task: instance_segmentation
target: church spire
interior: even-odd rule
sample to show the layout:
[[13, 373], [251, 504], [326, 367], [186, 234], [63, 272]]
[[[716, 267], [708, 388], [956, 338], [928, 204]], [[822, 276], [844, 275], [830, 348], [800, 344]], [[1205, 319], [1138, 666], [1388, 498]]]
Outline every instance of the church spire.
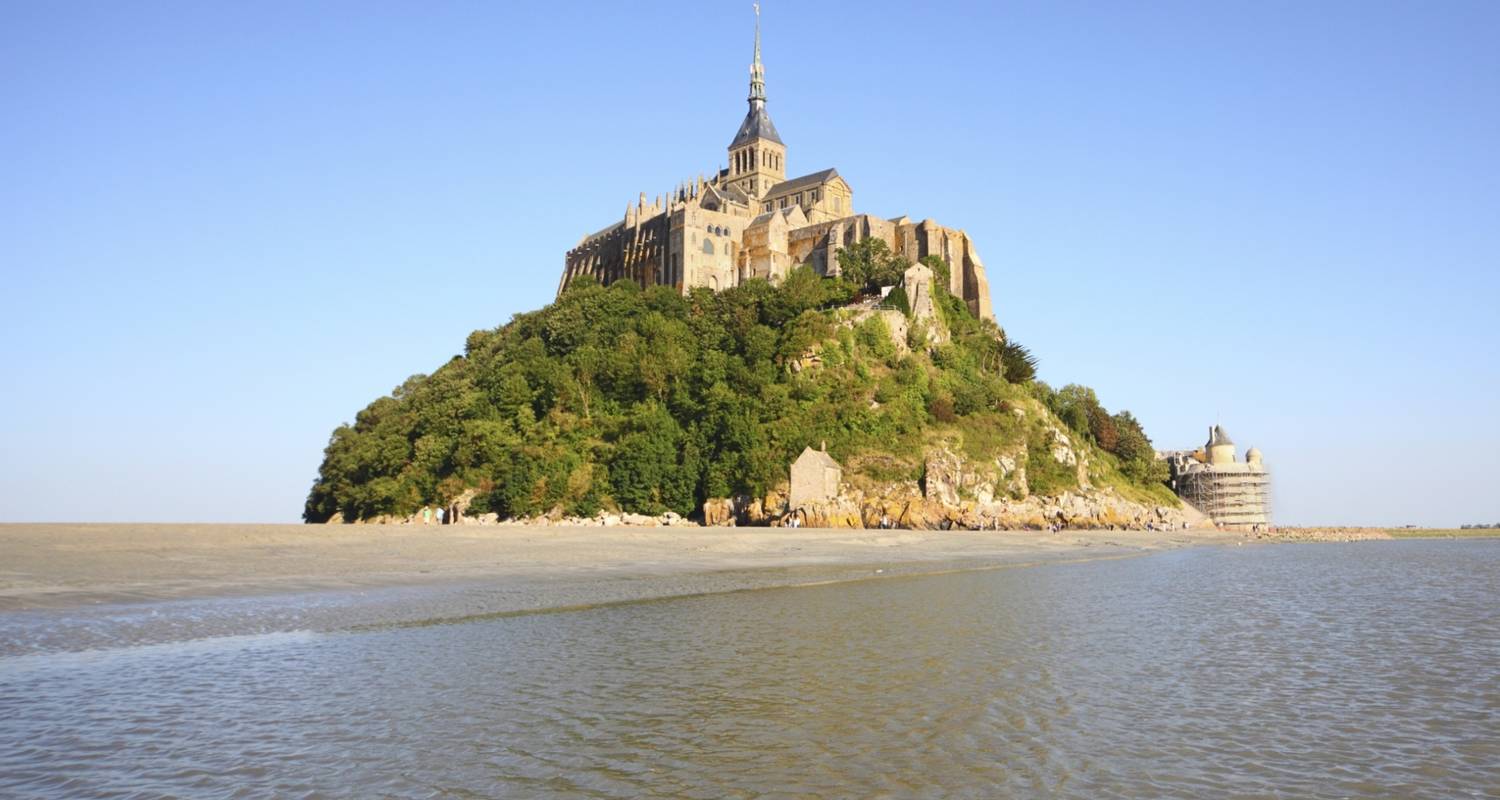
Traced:
[[[755, 13], [755, 44], [750, 73], [749, 109], [729, 148], [730, 162], [728, 186], [738, 189], [750, 198], [758, 198], [767, 190], [786, 179], [784, 161], [786, 149], [775, 128], [766, 109], [766, 98], [760, 48], [760, 7], [757, 1], [753, 6]], [[759, 202], [754, 202], [751, 208], [758, 208]]]
[[749, 101], [753, 107], [758, 103], [763, 105], [766, 99], [764, 84], [764, 72], [761, 60], [760, 35], [760, 5], [756, 1], [753, 5], [755, 16], [755, 31], [753, 60], [750, 70], [750, 92]]

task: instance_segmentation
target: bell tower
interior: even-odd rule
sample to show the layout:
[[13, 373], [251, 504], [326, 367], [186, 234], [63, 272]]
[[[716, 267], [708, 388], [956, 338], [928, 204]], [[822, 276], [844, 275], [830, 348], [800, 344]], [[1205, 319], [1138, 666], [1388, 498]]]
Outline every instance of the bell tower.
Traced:
[[753, 4], [756, 16], [754, 54], [750, 72], [749, 110], [729, 148], [729, 169], [728, 184], [743, 191], [753, 199], [759, 199], [774, 185], [785, 180], [785, 161], [786, 147], [780, 138], [766, 110], [764, 71], [761, 61], [760, 45], [759, 2]]

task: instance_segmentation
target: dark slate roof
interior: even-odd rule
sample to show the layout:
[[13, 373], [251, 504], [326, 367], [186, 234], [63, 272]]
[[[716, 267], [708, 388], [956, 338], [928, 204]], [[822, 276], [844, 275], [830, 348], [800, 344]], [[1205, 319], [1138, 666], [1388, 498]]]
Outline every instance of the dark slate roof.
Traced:
[[616, 232], [626, 226], [623, 220], [622, 220], [585, 237], [579, 246], [583, 245]]
[[1233, 445], [1232, 441], [1220, 426], [1216, 425], [1212, 430], [1211, 437], [1208, 446], [1223, 445]]
[[753, 103], [729, 148], [733, 149], [747, 143], [752, 139], [761, 138], [780, 144], [785, 144], [779, 137], [775, 127], [765, 109], [765, 104], [761, 103]]
[[788, 180], [775, 185], [768, 190], [764, 198], [768, 199], [779, 195], [796, 191], [808, 187], [821, 185], [838, 176], [836, 169], [831, 168]]

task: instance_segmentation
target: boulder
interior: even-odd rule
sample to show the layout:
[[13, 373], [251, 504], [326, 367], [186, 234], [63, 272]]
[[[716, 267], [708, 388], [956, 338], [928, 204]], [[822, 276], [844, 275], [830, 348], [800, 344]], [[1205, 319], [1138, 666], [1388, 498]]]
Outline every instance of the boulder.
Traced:
[[447, 509], [447, 523], [452, 524], [462, 523], [469, 508], [477, 495], [477, 490], [469, 487], [449, 502]]
[[631, 526], [651, 527], [655, 527], [661, 524], [658, 518], [656, 517], [632, 513], [625, 513], [622, 518], [623, 524]]
[[705, 501], [703, 508], [705, 526], [733, 526], [735, 522], [734, 504], [730, 498], [714, 498]]

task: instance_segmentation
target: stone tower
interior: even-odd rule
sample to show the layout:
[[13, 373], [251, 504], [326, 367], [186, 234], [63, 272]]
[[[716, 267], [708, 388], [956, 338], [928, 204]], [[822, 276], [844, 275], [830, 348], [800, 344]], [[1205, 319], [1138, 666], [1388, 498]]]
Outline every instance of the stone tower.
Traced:
[[785, 180], [785, 148], [767, 112], [763, 69], [760, 50], [759, 4], [754, 5], [756, 17], [754, 54], [750, 72], [749, 110], [729, 148], [728, 186], [737, 188], [753, 199], [759, 199], [772, 187]]

